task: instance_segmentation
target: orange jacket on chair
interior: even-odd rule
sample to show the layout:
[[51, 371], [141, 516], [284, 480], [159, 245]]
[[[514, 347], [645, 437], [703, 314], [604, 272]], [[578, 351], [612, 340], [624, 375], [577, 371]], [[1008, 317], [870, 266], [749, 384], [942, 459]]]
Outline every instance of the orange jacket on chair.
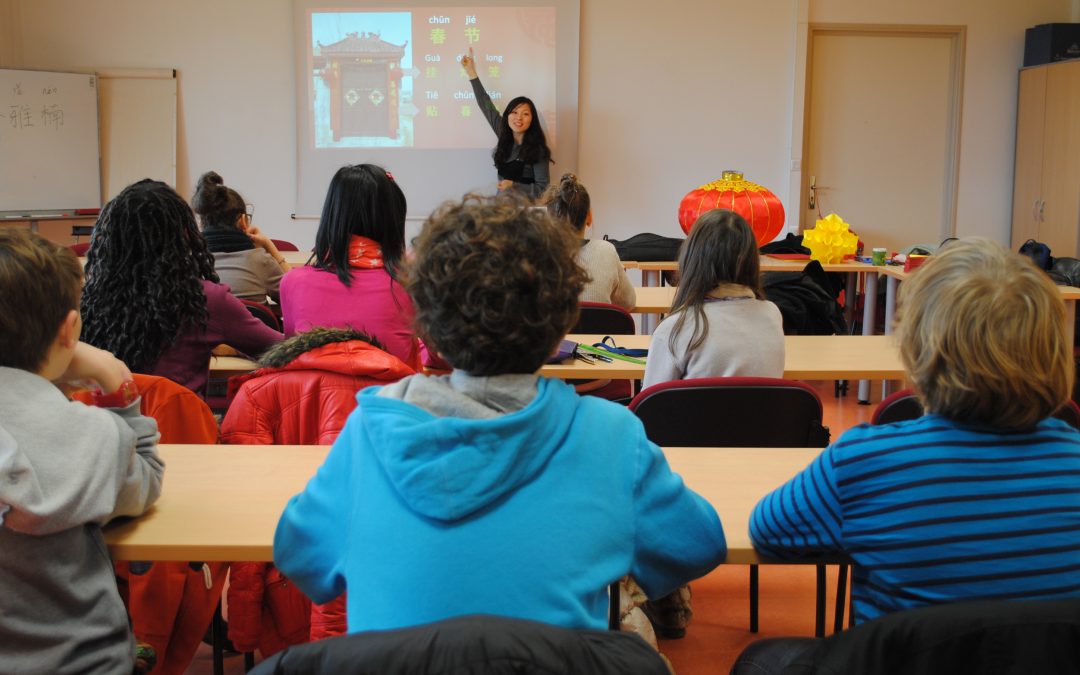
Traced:
[[[187, 562], [155, 562], [146, 569], [145, 563], [117, 562], [116, 569], [119, 583], [127, 602], [133, 630], [138, 640], [152, 644], [157, 654], [156, 675], [181, 674], [190, 665], [220, 600], [229, 565], [225, 563], [208, 563], [208, 575], [201, 567], [194, 569]], [[212, 444], [217, 442], [218, 431], [215, 419], [204, 401], [191, 391], [163, 377], [136, 374], [134, 378], [141, 394], [141, 412], [158, 422], [161, 443], [187, 443]], [[168, 465], [163, 489], [168, 490]]]
[[[391, 383], [415, 372], [397, 358], [360, 339], [345, 339], [358, 334], [348, 331], [317, 329], [291, 337], [264, 354], [262, 362], [276, 364], [230, 380], [230, 394], [234, 396], [222, 425], [222, 442], [232, 444], [332, 444], [356, 404], [356, 392], [366, 387]], [[303, 616], [305, 596], [290, 583], [280, 583], [284, 579], [271, 564], [252, 562], [234, 563], [229, 593], [229, 638], [241, 652], [258, 648], [264, 657], [296, 642], [344, 634], [347, 628], [344, 597], [311, 608], [309, 616]], [[299, 621], [309, 630], [300, 640]]]

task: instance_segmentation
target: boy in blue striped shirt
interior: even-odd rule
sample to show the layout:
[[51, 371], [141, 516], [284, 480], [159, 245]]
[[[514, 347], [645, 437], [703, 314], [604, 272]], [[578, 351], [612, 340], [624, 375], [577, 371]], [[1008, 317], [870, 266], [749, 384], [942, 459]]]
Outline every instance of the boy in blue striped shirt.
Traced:
[[902, 285], [897, 326], [902, 360], [927, 415], [918, 419], [880, 426], [861, 425], [847, 432], [798, 475], [760, 501], [751, 515], [750, 534], [758, 550], [778, 559], [840, 551], [853, 559], [853, 601], [856, 619], [861, 622], [898, 610], [958, 600], [1080, 597], [1080, 433], [1051, 415], [1070, 398], [1073, 376], [1072, 346], [1066, 338], [1066, 312], [1059, 293], [1047, 276], [1028, 261], [989, 240], [954, 241]]

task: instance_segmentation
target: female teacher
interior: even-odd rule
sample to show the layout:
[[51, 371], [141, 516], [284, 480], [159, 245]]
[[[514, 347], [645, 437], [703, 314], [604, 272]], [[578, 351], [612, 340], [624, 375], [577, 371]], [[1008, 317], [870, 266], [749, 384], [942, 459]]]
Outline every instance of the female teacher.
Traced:
[[493, 157], [499, 176], [498, 188], [500, 193], [512, 189], [516, 190], [532, 199], [538, 198], [549, 185], [549, 164], [552, 160], [535, 106], [531, 100], [525, 97], [517, 97], [511, 100], [501, 115], [481, 83], [476, 70], [472, 47], [467, 54], [462, 57], [461, 62], [470, 80], [476, 101], [498, 138]]

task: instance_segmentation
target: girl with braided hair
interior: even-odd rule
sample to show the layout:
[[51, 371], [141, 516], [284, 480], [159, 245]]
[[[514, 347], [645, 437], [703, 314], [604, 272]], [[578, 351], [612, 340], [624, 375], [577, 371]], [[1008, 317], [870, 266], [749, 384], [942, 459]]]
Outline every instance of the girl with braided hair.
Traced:
[[127, 187], [103, 208], [92, 233], [85, 274], [86, 281], [81, 304], [85, 342], [114, 353], [134, 371], [167, 377], [204, 396], [212, 349], [223, 342], [244, 353], [256, 355], [283, 337], [251, 315], [219, 280], [205, 240], [199, 232], [192, 209], [170, 186], [147, 178]]

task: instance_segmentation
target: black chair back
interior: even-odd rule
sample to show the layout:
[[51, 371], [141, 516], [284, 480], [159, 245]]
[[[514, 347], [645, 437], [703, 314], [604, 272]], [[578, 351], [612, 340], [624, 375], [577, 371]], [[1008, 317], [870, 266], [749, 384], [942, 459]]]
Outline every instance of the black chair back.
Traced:
[[645, 389], [634, 398], [628, 407], [643, 421], [648, 438], [660, 446], [743, 447], [823, 447], [829, 443], [829, 429], [822, 424], [823, 416], [822, 405], [816, 391], [804, 383], [776, 378], [753, 378], [731, 377], [693, 379], [661, 383]]
[[615, 305], [604, 303], [580, 302], [580, 317], [570, 332], [577, 334], [632, 335], [636, 333], [636, 325], [632, 315], [620, 307]]
[[[1080, 672], [1080, 599], [1029, 601], [1013, 600], [952, 603], [893, 613], [832, 636], [789, 664], [783, 671], [786, 675], [821, 675], [839, 673], [950, 675], [964, 673], [1071, 675]], [[752, 672], [735, 669], [733, 673]]]
[[544, 675], [567, 672], [587, 672], [593, 675], [670, 675], [670, 670], [658, 653], [637, 635], [615, 631], [577, 630], [520, 619], [482, 615], [470, 615], [403, 629], [357, 633], [290, 647], [269, 657], [250, 671], [254, 675], [277, 675], [319, 673], [351, 675], [376, 675], [384, 673], [481, 673], [493, 675]]
[[[912, 389], [904, 389], [894, 393], [882, 401], [875, 410], [871, 420], [871, 425], [888, 424], [918, 418], [925, 414], [921, 404]], [[1080, 430], [1080, 406], [1071, 399], [1052, 416]]]

